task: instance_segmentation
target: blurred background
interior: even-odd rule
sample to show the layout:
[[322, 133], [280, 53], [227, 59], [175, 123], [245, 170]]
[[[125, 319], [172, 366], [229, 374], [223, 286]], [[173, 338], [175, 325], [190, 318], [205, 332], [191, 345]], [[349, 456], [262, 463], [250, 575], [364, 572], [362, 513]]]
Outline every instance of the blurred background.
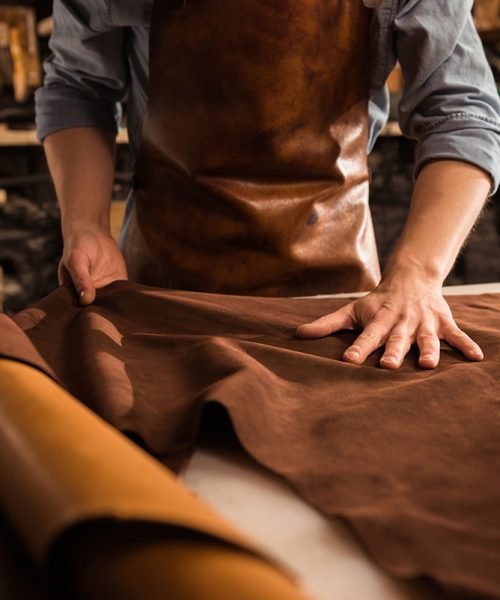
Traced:
[[[48, 42], [52, 26], [51, 14], [52, 0], [10, 0], [0, 3], [0, 306], [9, 314], [15, 313], [53, 290], [57, 285], [57, 267], [62, 250], [57, 203], [42, 148], [35, 137], [33, 93], [42, 82], [42, 63], [49, 51]], [[395, 117], [403, 83], [400, 71], [396, 67], [389, 80], [392, 102], [391, 119], [370, 158], [372, 175], [371, 204], [381, 261], [385, 262], [403, 226], [410, 200], [412, 181], [414, 144], [401, 136]], [[500, 205], [498, 193], [488, 205], [446, 283], [450, 285], [500, 281]], [[500, 0], [475, 0], [474, 17], [496, 80], [500, 85]], [[126, 106], [125, 101], [123, 128], [119, 136], [112, 213], [112, 231], [117, 235], [123, 213], [125, 200], [131, 185], [132, 171], [125, 128]]]

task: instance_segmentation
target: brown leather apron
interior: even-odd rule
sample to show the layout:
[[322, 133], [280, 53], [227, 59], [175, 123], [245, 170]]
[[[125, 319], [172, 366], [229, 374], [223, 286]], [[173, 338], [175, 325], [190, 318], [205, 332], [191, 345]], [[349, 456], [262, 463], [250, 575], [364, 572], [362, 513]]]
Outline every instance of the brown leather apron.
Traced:
[[209, 292], [287, 296], [373, 289], [380, 275], [368, 200], [367, 138], [368, 134], [368, 33], [370, 13], [359, 0], [237, 0], [190, 0], [182, 10], [172, 11], [166, 2], [155, 2], [151, 31], [149, 100], [136, 172], [137, 203], [124, 248], [131, 278], [150, 285]]

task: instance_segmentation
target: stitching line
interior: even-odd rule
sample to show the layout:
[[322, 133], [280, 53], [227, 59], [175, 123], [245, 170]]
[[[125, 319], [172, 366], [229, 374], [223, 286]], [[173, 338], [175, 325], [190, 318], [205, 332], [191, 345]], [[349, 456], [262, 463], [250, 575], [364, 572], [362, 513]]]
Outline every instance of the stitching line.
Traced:
[[435, 122], [427, 128], [426, 127], [427, 131], [431, 132], [437, 129], [451, 120], [463, 120], [470, 119], [479, 120], [495, 126], [500, 129], [500, 122], [485, 116], [479, 115], [473, 113], [463, 112], [460, 113], [453, 113], [442, 118]]

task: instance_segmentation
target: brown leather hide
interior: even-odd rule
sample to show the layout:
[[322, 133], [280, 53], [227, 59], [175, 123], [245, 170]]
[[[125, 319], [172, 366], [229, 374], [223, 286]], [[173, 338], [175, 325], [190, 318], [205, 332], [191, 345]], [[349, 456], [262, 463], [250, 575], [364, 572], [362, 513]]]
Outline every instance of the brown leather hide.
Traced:
[[[500, 293], [447, 299], [460, 327], [481, 345], [486, 359], [470, 363], [443, 342], [439, 367], [434, 370], [419, 370], [417, 349], [411, 351], [398, 371], [379, 368], [381, 348], [361, 367], [342, 361], [342, 355], [358, 333], [347, 330], [321, 339], [305, 340], [294, 337], [296, 326], [342, 307], [350, 300], [331, 298], [264, 298], [148, 288], [131, 282], [116, 282], [98, 291], [95, 304], [81, 308], [70, 290], [62, 288], [10, 320], [0, 314], [0, 357], [24, 361], [58, 378], [63, 386], [114, 426], [130, 433], [173, 468], [190, 455], [207, 406], [223, 406], [241, 443], [257, 461], [288, 480], [304, 498], [328, 516], [347, 518], [373, 557], [395, 575], [403, 577], [430, 576], [450, 592], [452, 598], [500, 598], [500, 385]], [[26, 415], [15, 431], [39, 432], [53, 456], [55, 439], [74, 485], [119, 496], [120, 492], [96, 479], [103, 465], [120, 465], [125, 479], [142, 476], [142, 463], [117, 457], [114, 447], [97, 446], [97, 435], [85, 427], [77, 443], [63, 418], [64, 405], [47, 392], [44, 400], [53, 417], [41, 419], [38, 404], [22, 387], [7, 406], [25, 406]], [[10, 483], [26, 450], [9, 428], [5, 429], [5, 407], [0, 412], [0, 463], [4, 465], [3, 497], [8, 493], [14, 506], [35, 489], [29, 477], [24, 479], [24, 493], [16, 492]], [[29, 472], [39, 481], [45, 457], [35, 448]], [[72, 457], [95, 455], [96, 466], [88, 470]], [[151, 502], [150, 486], [138, 490], [135, 502]], [[14, 448], [7, 455], [1, 439], [6, 430]], [[0, 367], [0, 409], [5, 406], [3, 372]], [[60, 490], [49, 498], [76, 497]], [[36, 521], [29, 511], [30, 535]]]

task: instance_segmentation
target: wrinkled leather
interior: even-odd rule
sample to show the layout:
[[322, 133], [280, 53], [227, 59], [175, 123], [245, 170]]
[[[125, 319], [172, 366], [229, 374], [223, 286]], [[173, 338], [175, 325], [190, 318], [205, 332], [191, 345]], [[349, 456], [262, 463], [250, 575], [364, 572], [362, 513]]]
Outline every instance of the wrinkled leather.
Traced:
[[368, 136], [368, 31], [370, 11], [360, 2], [313, 0], [266, 2], [253, 0], [197, 0], [174, 12], [161, 2], [155, 4], [151, 32], [149, 101], [136, 172], [138, 195], [136, 211], [124, 249], [132, 278], [144, 283], [191, 290], [268, 295], [296, 295], [373, 289], [380, 275], [368, 202], [367, 142]]
[[[73, 292], [64, 287], [17, 315], [7, 328], [1, 324], [9, 318], [0, 315], [0, 356], [22, 358], [15, 348], [33, 346], [25, 361], [49, 373], [55, 372], [66, 389], [120, 430], [133, 433], [135, 438], [169, 465], [191, 455], [206, 407], [222, 404], [243, 447], [261, 464], [287, 479], [305, 499], [329, 517], [343, 517], [349, 521], [372, 556], [393, 574], [401, 577], [430, 576], [457, 598], [500, 597], [500, 443], [499, 430], [500, 294], [449, 297], [450, 307], [461, 328], [480, 344], [486, 359], [470, 363], [443, 342], [439, 368], [425, 371], [418, 367], [418, 351], [412, 349], [397, 372], [378, 368], [383, 348], [373, 353], [362, 367], [341, 360], [344, 352], [358, 334], [347, 330], [314, 341], [295, 338], [296, 326], [346, 305], [348, 298], [269, 298], [160, 289], [121, 280], [99, 290], [92, 306], [80, 307]], [[11, 405], [11, 410], [26, 410], [26, 416], [9, 438], [15, 440], [33, 427], [48, 445], [61, 437], [56, 456], [76, 468], [68, 486], [51, 488], [56, 498], [80, 496], [96, 479], [110, 498], [104, 482], [115, 480], [99, 475], [118, 460], [121, 474], [138, 472], [139, 481], [146, 473], [140, 462], [129, 460], [112, 445], [99, 446], [99, 437], [79, 419], [85, 439], [78, 440], [76, 423], [69, 427], [61, 407], [47, 395], [45, 402], [54, 408], [54, 423], [44, 419], [34, 397]], [[72, 459], [73, 452], [88, 453], [96, 462], [90, 481], [79, 482], [80, 474], [89, 472]], [[32, 443], [32, 466], [24, 472], [40, 476], [48, 450]], [[10, 458], [0, 446], [0, 465], [19, 471], [19, 457]], [[143, 487], [147, 504], [154, 501], [149, 484]], [[11, 501], [29, 493], [28, 483]], [[8, 421], [1, 413], [0, 425]]]

